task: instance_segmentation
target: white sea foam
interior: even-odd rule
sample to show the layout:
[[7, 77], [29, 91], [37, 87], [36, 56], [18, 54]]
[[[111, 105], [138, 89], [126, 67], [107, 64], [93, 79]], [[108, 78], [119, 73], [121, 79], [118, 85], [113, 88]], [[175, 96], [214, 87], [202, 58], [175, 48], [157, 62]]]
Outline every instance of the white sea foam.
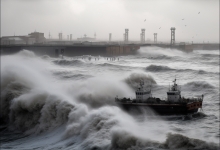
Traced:
[[[93, 70], [91, 78], [80, 80], [69, 80], [58, 79], [53, 73], [54, 70], [60, 69], [62, 64], [54, 64], [54, 59], [47, 57], [47, 59], [43, 59], [35, 55], [31, 52], [25, 50], [17, 54], [9, 56], [2, 56], [1, 73], [1, 109], [1, 117], [8, 126], [12, 134], [16, 131], [20, 131], [24, 134], [28, 135], [28, 137], [9, 142], [3, 142], [2, 148], [7, 150], [7, 147], [22, 149], [26, 148], [31, 149], [35, 148], [44, 149], [56, 148], [67, 149], [140, 149], [146, 148], [161, 149], [188, 149], [192, 148], [203, 149], [216, 149], [218, 139], [215, 134], [206, 133], [208, 130], [198, 129], [201, 121], [207, 128], [206, 122], [202, 120], [193, 122], [188, 122], [190, 128], [183, 126], [188, 123], [181, 120], [167, 121], [159, 117], [141, 116], [133, 116], [125, 112], [115, 105], [114, 101], [115, 95], [122, 96], [134, 97], [134, 88], [140, 79], [148, 80], [158, 84], [158, 92], [164, 87], [160, 85], [160, 76], [154, 74], [151, 76], [143, 71], [135, 74], [132, 72], [121, 72], [121, 76], [115, 76], [120, 73], [108, 70], [104, 73], [99, 71], [101, 66], [94, 64], [80, 68], [78, 63], [74, 68], [64, 68], [69, 72], [83, 72], [86, 74]], [[211, 90], [218, 88], [207, 82], [190, 82], [190, 80], [183, 85], [192, 89], [199, 87], [201, 91]], [[175, 52], [175, 55], [182, 55], [182, 52]], [[174, 128], [181, 128], [181, 131], [174, 130]], [[217, 121], [220, 117], [218, 116], [213, 121]], [[214, 125], [213, 132], [217, 126]], [[168, 49], [168, 54], [172, 51]], [[115, 61], [111, 63], [117, 65]], [[173, 56], [173, 53], [167, 56]], [[86, 61], [83, 63], [91, 63]], [[216, 143], [209, 143], [212, 141]]]

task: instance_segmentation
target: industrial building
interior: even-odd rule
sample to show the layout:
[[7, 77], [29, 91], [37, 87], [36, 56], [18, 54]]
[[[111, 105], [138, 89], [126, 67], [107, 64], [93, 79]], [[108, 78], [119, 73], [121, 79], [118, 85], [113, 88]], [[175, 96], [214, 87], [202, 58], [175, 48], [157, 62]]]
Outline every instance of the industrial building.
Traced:
[[96, 39], [96, 35], [95, 33], [94, 38], [89, 37], [88, 38], [85, 34], [84, 37], [80, 38], [77, 38], [78, 41], [88, 41], [89, 42], [97, 40]]
[[0, 38], [1, 44], [2, 45], [7, 45], [22, 44], [29, 44], [27, 45], [39, 43], [44, 43], [46, 39], [44, 36], [44, 33], [37, 32], [33, 32], [27, 35], [21, 36], [4, 36]]

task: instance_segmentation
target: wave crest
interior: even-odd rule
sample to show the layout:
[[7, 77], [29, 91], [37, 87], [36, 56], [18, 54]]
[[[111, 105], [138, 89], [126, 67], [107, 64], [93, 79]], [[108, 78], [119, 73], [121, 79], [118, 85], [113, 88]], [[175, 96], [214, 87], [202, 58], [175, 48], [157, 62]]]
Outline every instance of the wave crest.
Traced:
[[118, 132], [113, 132], [111, 142], [111, 149], [142, 149], [148, 147], [152, 147], [156, 148], [157, 146], [157, 148], [162, 147], [160, 143], [158, 142], [145, 140], [141, 138], [139, 138], [133, 135], [132, 134], [125, 131], [116, 131]]
[[3, 121], [0, 123], [7, 123], [9, 120], [9, 115], [8, 117], [10, 110], [10, 106], [12, 102], [13, 99], [18, 97], [23, 94], [29, 91], [30, 89], [26, 86], [25, 85], [18, 82], [17, 82], [13, 81], [15, 82], [10, 82], [6, 85], [5, 86], [1, 85], [1, 90], [2, 88], [1, 95], [1, 101], [0, 106], [1, 108], [0, 113], [1, 111], [0, 119]]
[[166, 66], [165, 66], [151, 65], [147, 67], [146, 66], [146, 70], [154, 72], [167, 71], [168, 71], [175, 70]]
[[62, 65], [66, 66], [77, 65], [83, 64], [83, 62], [79, 60], [69, 60], [63, 59], [61, 60], [54, 60], [53, 62], [58, 65]]
[[10, 113], [9, 117], [10, 119], [9, 124], [10, 122], [10, 128], [13, 130], [19, 130], [28, 133], [39, 133], [59, 126], [67, 122], [69, 113], [74, 106], [67, 102], [62, 100], [62, 98], [58, 96], [49, 94], [44, 92], [35, 91], [30, 93], [24, 94], [14, 99], [11, 104], [10, 109]]
[[7, 124], [10, 130], [16, 130], [25, 132], [29, 134], [34, 133], [38, 133], [46, 130], [51, 129], [67, 122], [69, 113], [74, 106], [63, 99], [65, 99], [54, 94], [50, 94], [44, 91], [38, 90], [32, 87], [26, 82], [22, 82], [22, 85], [15, 77], [15, 79], [8, 76], [8, 78], [3, 78], [5, 79], [3, 83], [1, 83], [1, 101], [0, 105], [2, 109], [1, 110], [1, 114], [0, 118], [2, 124]]
[[146, 82], [146, 84], [156, 84], [156, 81], [149, 75], [142, 74], [138, 73], [132, 73], [129, 77], [125, 79], [125, 81], [128, 85], [134, 89], [136, 89], [139, 85], [141, 80], [144, 80], [142, 81]]
[[166, 146], [170, 149], [193, 149], [198, 150], [196, 149], [205, 150], [214, 150], [218, 149], [218, 148], [217, 144], [213, 143], [210, 143], [197, 139], [190, 138], [179, 134], [173, 134], [169, 133], [167, 136], [167, 138], [165, 142], [165, 146]]
[[115, 104], [113, 96], [116, 96], [114, 95], [111, 97], [107, 95], [103, 95], [96, 93], [95, 93], [91, 94], [93, 93], [87, 94], [86, 93], [79, 96], [79, 101], [84, 103], [89, 106], [93, 108], [98, 108], [105, 105], [113, 105]]
[[28, 50], [24, 50], [26, 49], [23, 50], [18, 52], [16, 55], [20, 55], [20, 56], [32, 58], [35, 57], [35, 53]]
[[191, 82], [189, 82], [183, 86], [186, 87], [187, 87], [188, 91], [189, 89], [195, 91], [199, 91], [203, 89], [214, 89], [215, 87], [209, 83], [205, 81], [195, 81]]

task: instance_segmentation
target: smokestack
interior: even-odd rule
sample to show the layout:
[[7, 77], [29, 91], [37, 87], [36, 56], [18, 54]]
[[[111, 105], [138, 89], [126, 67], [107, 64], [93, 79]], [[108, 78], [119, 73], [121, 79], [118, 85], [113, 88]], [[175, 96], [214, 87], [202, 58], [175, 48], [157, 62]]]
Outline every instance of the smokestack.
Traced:
[[109, 43], [111, 40], [111, 35], [113, 34], [109, 33]]

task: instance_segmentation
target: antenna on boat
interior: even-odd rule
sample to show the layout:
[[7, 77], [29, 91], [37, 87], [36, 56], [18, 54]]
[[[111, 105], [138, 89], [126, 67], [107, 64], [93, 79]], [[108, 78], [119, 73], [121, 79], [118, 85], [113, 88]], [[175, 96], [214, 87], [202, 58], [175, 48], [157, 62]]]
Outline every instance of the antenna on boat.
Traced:
[[150, 91], [152, 97], [152, 82], [150, 82]]
[[143, 87], [144, 83], [140, 78], [140, 87]]
[[141, 80], [141, 86], [145, 85], [144, 84], [144, 80]]
[[169, 84], [169, 92], [170, 90], [170, 82]]
[[176, 85], [176, 74], [175, 76], [175, 81], [174, 79]]
[[174, 82], [175, 85], [176, 83], [176, 77], [173, 82]]

